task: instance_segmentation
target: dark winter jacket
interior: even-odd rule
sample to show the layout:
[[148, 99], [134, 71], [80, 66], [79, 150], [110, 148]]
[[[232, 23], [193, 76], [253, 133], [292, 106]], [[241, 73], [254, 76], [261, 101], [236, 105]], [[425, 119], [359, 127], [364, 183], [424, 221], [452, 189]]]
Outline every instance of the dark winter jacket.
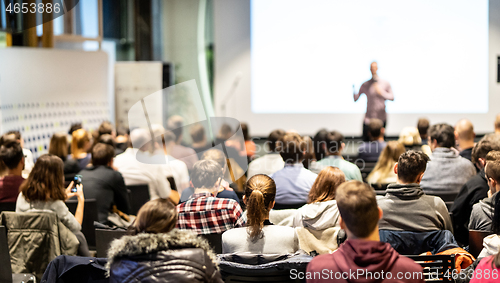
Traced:
[[473, 206], [481, 200], [487, 197], [487, 193], [489, 188], [485, 175], [484, 168], [479, 173], [464, 184], [456, 198], [450, 211], [451, 213], [455, 237], [458, 243], [462, 245], [468, 245], [469, 241], [468, 236], [468, 226]]
[[133, 282], [153, 283], [160, 282], [222, 282], [216, 263], [216, 258], [207, 241], [188, 231], [174, 229], [171, 232], [162, 234], [148, 234], [142, 233], [135, 236], [125, 236], [112, 242], [111, 246], [108, 252], [108, 262], [107, 266], [110, 272], [110, 282], [128, 283]]

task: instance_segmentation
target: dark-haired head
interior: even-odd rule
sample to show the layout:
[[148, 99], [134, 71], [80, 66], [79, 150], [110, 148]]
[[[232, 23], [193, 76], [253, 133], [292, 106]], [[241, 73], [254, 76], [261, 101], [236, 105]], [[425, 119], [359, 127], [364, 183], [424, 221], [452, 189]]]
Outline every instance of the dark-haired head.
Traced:
[[301, 162], [304, 158], [304, 154], [307, 146], [302, 137], [298, 133], [290, 132], [283, 135], [277, 143], [277, 150], [280, 154], [285, 162], [288, 164], [292, 164]]
[[273, 179], [266, 175], [262, 174], [258, 174], [253, 176], [248, 180], [243, 200], [247, 206], [247, 226], [249, 230], [250, 237], [253, 239], [257, 239], [261, 234], [264, 221], [269, 218], [269, 211], [273, 208], [276, 192], [276, 185]]
[[398, 162], [396, 166], [396, 173], [399, 181], [406, 184], [413, 183], [419, 183], [426, 169], [427, 163], [430, 159], [425, 153], [412, 150], [408, 150], [410, 151], [405, 152], [399, 157]]
[[107, 144], [101, 143], [97, 143], [92, 150], [91, 161], [93, 166], [110, 166], [115, 154], [114, 148], [111, 146]]
[[151, 200], [142, 206], [138, 212], [133, 224], [128, 229], [128, 233], [132, 235], [136, 235], [140, 233], [149, 233], [153, 234], [170, 232], [176, 225], [178, 216], [176, 207], [167, 199], [158, 198], [158, 199]]
[[433, 125], [429, 128], [428, 134], [429, 132], [430, 144], [432, 150], [438, 147], [450, 148], [455, 145], [455, 132], [453, 127], [448, 124], [443, 123], [439, 124]]
[[1, 146], [0, 149], [0, 158], [8, 169], [13, 170], [20, 167], [21, 165], [21, 169], [24, 165], [24, 156], [23, 151], [21, 147], [17, 141], [9, 141]]
[[50, 154], [44, 154], [38, 158], [26, 181], [20, 186], [20, 190], [26, 200], [31, 201], [63, 200], [64, 202], [66, 199], [66, 194], [64, 190], [64, 182], [63, 161], [57, 156]]
[[276, 145], [280, 138], [285, 135], [286, 132], [285, 131], [281, 129], [276, 129], [278, 130], [273, 130], [269, 135], [267, 139], [267, 141], [268, 147], [270, 152], [275, 152], [276, 150]]

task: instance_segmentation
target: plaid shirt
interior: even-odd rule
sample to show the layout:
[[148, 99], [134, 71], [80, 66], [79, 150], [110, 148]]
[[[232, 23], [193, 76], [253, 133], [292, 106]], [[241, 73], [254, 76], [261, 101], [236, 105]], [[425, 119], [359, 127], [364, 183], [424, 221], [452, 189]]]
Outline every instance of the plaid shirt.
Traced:
[[239, 204], [234, 200], [230, 199], [213, 197], [211, 193], [205, 192], [193, 194], [186, 202], [182, 203], [177, 206], [178, 215], [177, 228], [182, 229], [191, 230], [198, 234], [211, 234], [215, 233], [220, 234], [230, 229], [243, 226], [244, 225], [244, 221], [242, 217], [243, 212]]

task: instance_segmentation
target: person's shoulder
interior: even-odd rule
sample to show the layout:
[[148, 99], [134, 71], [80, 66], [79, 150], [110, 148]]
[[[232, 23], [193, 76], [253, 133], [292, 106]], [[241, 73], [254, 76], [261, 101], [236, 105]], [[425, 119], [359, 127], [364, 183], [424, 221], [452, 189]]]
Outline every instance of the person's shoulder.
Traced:
[[336, 263], [337, 259], [340, 260], [345, 260], [338, 257], [340, 255], [339, 251], [340, 248], [331, 254], [325, 254], [319, 255], [313, 258], [307, 266], [307, 270], [310, 271], [317, 271], [325, 269], [327, 269], [334, 272], [338, 270]]

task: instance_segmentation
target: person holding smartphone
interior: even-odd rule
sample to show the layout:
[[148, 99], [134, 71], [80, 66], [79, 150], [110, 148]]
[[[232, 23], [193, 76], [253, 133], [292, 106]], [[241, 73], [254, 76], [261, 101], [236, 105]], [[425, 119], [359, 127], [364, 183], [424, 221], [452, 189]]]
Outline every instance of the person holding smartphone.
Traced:
[[357, 93], [355, 93], [353, 84], [353, 93], [355, 103], [363, 93], [367, 96], [367, 108], [363, 124], [363, 141], [369, 141], [369, 135], [368, 135], [370, 119], [375, 118], [382, 120], [384, 124], [385, 129], [387, 118], [385, 101], [388, 100], [394, 101], [394, 95], [391, 86], [388, 81], [382, 79], [377, 75], [378, 65], [375, 61], [370, 64], [370, 70], [372, 75], [371, 79], [363, 83]]
[[[86, 256], [90, 256], [85, 238], [81, 230], [81, 225], [83, 221], [85, 199], [82, 184], [77, 184], [74, 189], [74, 182], [71, 182], [65, 190], [64, 185], [64, 180], [63, 161], [57, 156], [50, 154], [44, 154], [38, 158], [33, 168], [26, 181], [20, 187], [20, 192], [16, 204], [16, 212], [30, 212], [48, 210], [55, 212], [62, 223], [72, 232], [73, 232], [80, 242], [79, 255]], [[76, 211], [74, 216], [69, 210], [64, 201], [74, 196], [77, 197], [78, 202]]]

